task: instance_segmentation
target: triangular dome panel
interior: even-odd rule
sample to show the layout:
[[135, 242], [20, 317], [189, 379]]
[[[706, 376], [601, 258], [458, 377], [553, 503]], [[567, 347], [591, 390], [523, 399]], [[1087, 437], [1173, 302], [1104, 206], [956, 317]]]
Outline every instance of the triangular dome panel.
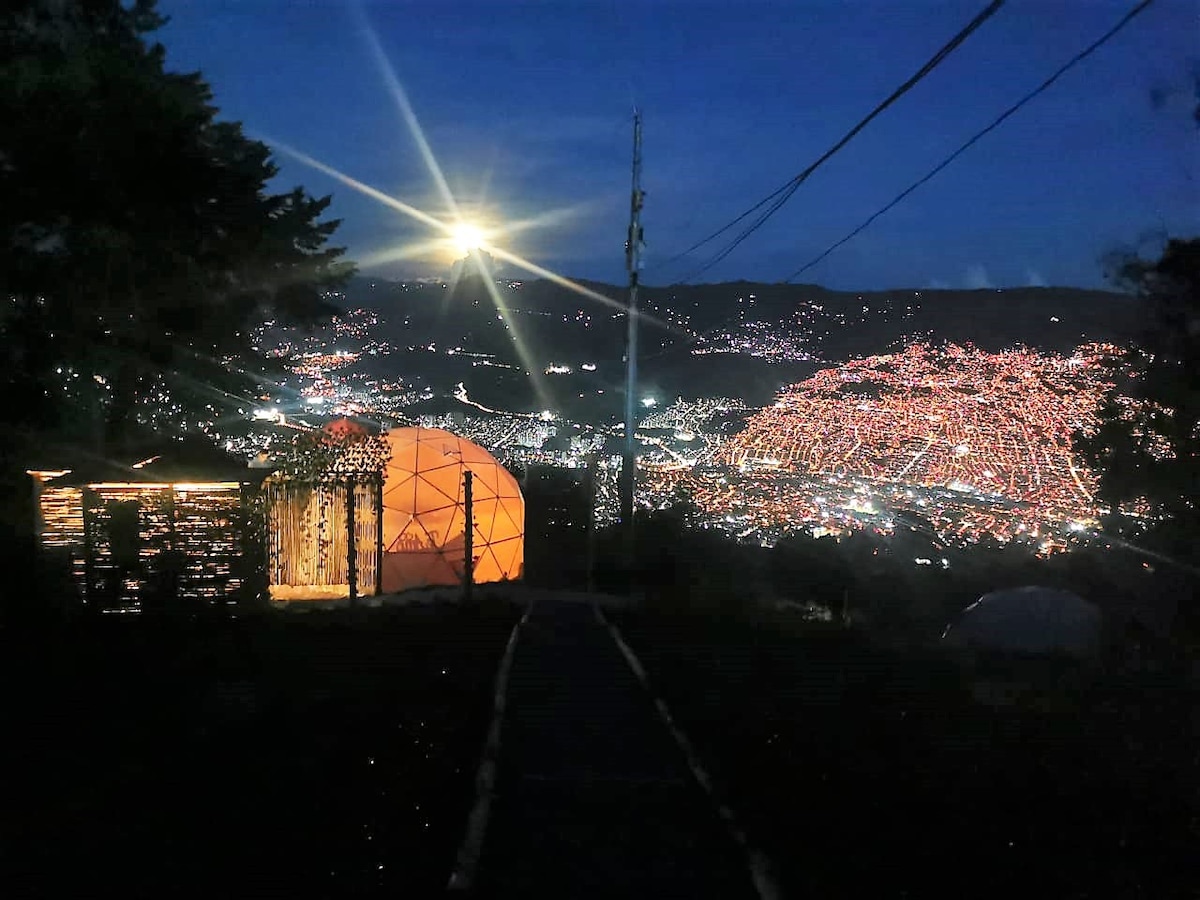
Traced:
[[392, 430], [387, 436], [391, 452], [383, 486], [384, 529], [383, 591], [394, 592], [416, 587], [459, 583], [464, 562], [466, 521], [463, 491], [464, 472], [469, 468], [473, 478], [474, 555], [477, 559], [474, 580], [482, 582], [519, 578], [523, 559], [524, 505], [517, 480], [483, 448], [440, 429], [408, 428]]

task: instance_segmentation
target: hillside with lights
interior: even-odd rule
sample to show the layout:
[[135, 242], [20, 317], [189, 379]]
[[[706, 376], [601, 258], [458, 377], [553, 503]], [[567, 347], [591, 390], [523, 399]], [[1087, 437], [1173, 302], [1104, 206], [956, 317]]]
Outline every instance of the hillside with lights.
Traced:
[[[643, 288], [641, 295], [641, 371], [647, 390], [657, 395], [737, 395], [753, 405], [767, 404], [782, 385], [802, 380], [824, 365], [834, 365], [851, 358], [889, 352], [914, 342], [970, 344], [994, 352], [1021, 346], [1064, 353], [1087, 342], [1123, 343], [1136, 330], [1132, 297], [1111, 292], [1065, 288], [1018, 288], [998, 290], [902, 290], [838, 293], [814, 285], [734, 283]], [[586, 363], [597, 367], [587, 379], [545, 378], [543, 388], [563, 407], [620, 385], [625, 331], [624, 288], [585, 282], [586, 296], [546, 280], [482, 282], [478, 277], [440, 282], [393, 282], [359, 277], [348, 285], [341, 300], [347, 310], [366, 309], [379, 315], [379, 334], [411, 355], [403, 368], [434, 373], [446, 367], [446, 355], [464, 351], [483, 354], [494, 364], [486, 374], [493, 377], [513, 366], [526, 378], [501, 377], [502, 387], [490, 399], [518, 397], [530, 405], [536, 402], [534, 387], [546, 368], [571, 367], [577, 375]], [[491, 378], [477, 378], [472, 390], [482, 396], [492, 390]], [[603, 404], [585, 404], [589, 416], [607, 407]]]
[[[639, 387], [640, 503], [657, 508], [685, 490], [713, 526], [744, 540], [771, 543], [791, 530], [893, 529], [906, 520], [949, 541], [970, 542], [985, 536], [1032, 541], [1047, 551], [1083, 539], [1097, 516], [1093, 474], [1071, 454], [1072, 434], [1093, 424], [1098, 400], [1116, 375], [1107, 363], [1134, 332], [1127, 295], [1070, 289], [841, 293], [808, 286], [731, 283], [644, 291]], [[336, 300], [346, 311], [326, 329], [261, 333], [257, 346], [287, 369], [287, 378], [252, 415], [304, 428], [329, 415], [360, 415], [384, 421], [448, 428], [486, 446], [507, 463], [580, 467], [596, 454], [602, 461], [598, 517], [615, 516], [615, 473], [620, 454], [625, 317], [618, 288], [590, 283], [587, 299], [549, 281], [389, 282], [358, 278]], [[242, 453], [262, 449], [261, 428], [243, 437], [224, 424], [217, 439]]]
[[993, 353], [970, 346], [914, 344], [897, 353], [852, 360], [781, 390], [775, 402], [749, 416], [746, 427], [689, 467], [664, 458], [652, 476], [664, 485], [687, 487], [709, 517], [749, 532], [795, 529], [833, 530], [866, 525], [889, 531], [914, 516], [944, 539], [967, 542], [989, 535], [1002, 540], [1021, 538], [1037, 542], [1046, 551], [1061, 547], [1096, 522], [1095, 477], [1072, 453], [1072, 434], [1094, 426], [1099, 398], [1112, 385], [1115, 345], [1092, 342], [1067, 355], [1022, 349]]

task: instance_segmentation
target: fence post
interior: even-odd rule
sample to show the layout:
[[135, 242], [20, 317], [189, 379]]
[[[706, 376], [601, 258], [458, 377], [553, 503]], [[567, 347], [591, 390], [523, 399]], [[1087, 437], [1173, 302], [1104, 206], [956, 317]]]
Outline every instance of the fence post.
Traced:
[[474, 529], [473, 512], [473, 473], [468, 469], [464, 469], [464, 564], [463, 591], [464, 601], [470, 602], [472, 598], [473, 578], [473, 533]]
[[379, 475], [373, 482], [375, 490], [376, 536], [376, 579], [375, 590], [376, 596], [381, 596], [383, 592], [383, 542], [384, 538], [383, 477]]
[[355, 479], [351, 477], [346, 480], [346, 511], [348, 574], [349, 599], [350, 605], [354, 605], [357, 598], [357, 557], [355, 511]]

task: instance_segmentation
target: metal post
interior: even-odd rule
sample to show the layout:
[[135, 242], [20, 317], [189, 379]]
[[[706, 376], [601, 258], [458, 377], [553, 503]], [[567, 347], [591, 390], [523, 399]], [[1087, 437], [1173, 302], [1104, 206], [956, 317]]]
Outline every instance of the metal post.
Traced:
[[624, 448], [619, 488], [621, 517], [626, 563], [631, 572], [633, 559], [633, 524], [636, 475], [636, 435], [638, 336], [638, 294], [643, 236], [640, 218], [644, 195], [640, 187], [641, 165], [642, 123], [640, 111], [635, 109], [631, 201], [629, 230], [626, 245], [626, 264], [629, 275], [629, 289], [627, 311], [624, 436]]
[[355, 480], [351, 477], [346, 480], [346, 520], [349, 602], [353, 606], [357, 599], [357, 573], [356, 516]]
[[375, 492], [376, 532], [376, 579], [375, 590], [376, 596], [381, 596], [383, 592], [383, 561], [384, 519], [383, 496], [383, 476], [378, 476], [373, 483]]
[[473, 533], [474, 529], [473, 510], [473, 473], [468, 469], [464, 469], [464, 563], [463, 586], [463, 598], [465, 602], [470, 602], [472, 598], [473, 578]]

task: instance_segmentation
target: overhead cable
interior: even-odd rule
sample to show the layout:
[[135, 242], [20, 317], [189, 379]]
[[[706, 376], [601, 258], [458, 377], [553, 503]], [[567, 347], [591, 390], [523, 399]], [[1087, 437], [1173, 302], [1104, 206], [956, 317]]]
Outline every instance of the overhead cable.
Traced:
[[1068, 71], [1112, 38], [1150, 5], [1154, 0], [1144, 0], [1126, 14], [1118, 23], [1094, 42], [1073, 57], [1036, 88], [1028, 93], [1003, 112], [989, 124], [975, 134], [927, 173], [902, 191], [886, 205], [871, 215], [858, 226], [788, 276], [785, 281], [789, 282], [814, 266], [867, 228], [877, 219], [892, 209], [920, 187], [933, 178], [978, 141], [996, 128], [1026, 104], [1046, 90]]
[[1004, 0], [993, 0], [932, 57], [830, 148], [801, 172], [724, 226], [663, 263], [664, 267], [690, 254], [732, 228], [765, 206], [765, 210], [729, 244], [701, 267], [680, 281], [686, 282], [722, 260], [780, 209], [803, 183], [821, 166], [844, 147], [871, 122], [929, 74], [1002, 7]]

